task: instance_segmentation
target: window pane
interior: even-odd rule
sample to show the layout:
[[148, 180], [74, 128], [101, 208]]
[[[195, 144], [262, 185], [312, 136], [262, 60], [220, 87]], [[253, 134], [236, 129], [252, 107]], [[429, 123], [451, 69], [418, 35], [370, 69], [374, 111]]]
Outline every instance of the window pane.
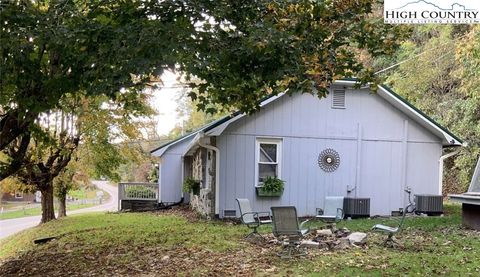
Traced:
[[270, 176], [277, 176], [277, 169], [278, 165], [276, 164], [259, 164], [259, 182], [263, 182], [264, 178]]
[[277, 145], [275, 144], [265, 144], [261, 143], [260, 146], [260, 162], [277, 162]]

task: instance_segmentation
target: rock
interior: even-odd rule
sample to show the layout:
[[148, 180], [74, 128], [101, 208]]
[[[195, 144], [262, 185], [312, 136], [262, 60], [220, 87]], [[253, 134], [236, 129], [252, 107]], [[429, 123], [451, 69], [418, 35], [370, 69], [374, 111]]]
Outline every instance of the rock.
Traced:
[[332, 241], [320, 241], [318, 246], [319, 249], [331, 249], [331, 247]]
[[333, 232], [332, 234], [332, 230], [328, 229], [323, 229], [321, 230], [317, 230], [316, 232], [318, 236], [326, 237], [331, 236], [332, 236]]
[[166, 261], [170, 259], [171, 258], [167, 255], [163, 256], [161, 259], [162, 261]]
[[366, 233], [358, 232], [354, 232], [354, 233], [349, 234], [347, 238], [352, 245], [361, 245], [365, 244], [367, 239], [367, 235]]
[[267, 240], [268, 245], [269, 244], [273, 244], [277, 245], [281, 244], [281, 242], [275, 238], [274, 238]]
[[335, 246], [333, 248], [337, 250], [349, 249], [350, 247], [350, 243], [349, 239], [345, 238], [340, 238], [335, 242]]
[[351, 233], [351, 231], [347, 228], [344, 227], [339, 230], [342, 231], [344, 233]]
[[308, 240], [303, 240], [300, 245], [301, 247], [310, 248], [319, 248], [319, 243], [317, 242], [312, 241]]
[[265, 272], [269, 272], [270, 273], [275, 271], [276, 269], [276, 267], [274, 266], [270, 267], [272, 268], [265, 269]]
[[335, 236], [338, 238], [345, 237], [349, 235], [350, 234], [350, 230], [346, 228], [342, 228], [335, 231]]
[[331, 223], [333, 224], [329, 225], [329, 229], [331, 229], [333, 233], [336, 233], [337, 231], [336, 223]]

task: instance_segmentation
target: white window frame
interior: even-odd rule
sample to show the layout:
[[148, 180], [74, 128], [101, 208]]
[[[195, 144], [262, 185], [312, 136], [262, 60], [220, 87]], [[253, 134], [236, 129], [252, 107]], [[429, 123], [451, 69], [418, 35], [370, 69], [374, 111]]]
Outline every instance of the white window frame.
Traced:
[[[14, 193], [15, 199], [23, 199], [24, 197], [24, 193], [20, 191], [15, 191]], [[18, 194], [19, 196], [16, 195]]]
[[277, 147], [277, 178], [281, 179], [282, 159], [282, 146], [283, 140], [280, 138], [273, 138], [258, 137], [256, 138], [255, 151], [255, 172], [254, 181], [255, 187], [261, 187], [262, 185], [258, 180], [259, 175], [260, 153], [260, 144], [275, 144]]

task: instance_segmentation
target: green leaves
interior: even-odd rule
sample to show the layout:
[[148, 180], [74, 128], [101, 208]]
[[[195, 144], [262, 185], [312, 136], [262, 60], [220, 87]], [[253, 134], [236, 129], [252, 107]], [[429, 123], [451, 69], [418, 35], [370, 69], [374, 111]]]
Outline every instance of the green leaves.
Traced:
[[[356, 56], [361, 49], [373, 57], [393, 53], [398, 42], [408, 30], [383, 24], [380, 19], [372, 16], [372, 1], [337, 1], [333, 3], [326, 1], [288, 1], [283, 2], [257, 1], [242, 1], [242, 3], [225, 2], [219, 3], [209, 11], [211, 25], [209, 31], [197, 31], [198, 40], [192, 45], [188, 45], [192, 54], [180, 56], [181, 69], [205, 81], [205, 83], [193, 86], [199, 88], [191, 98], [200, 102], [199, 108], [204, 109], [211, 104], [221, 104], [225, 110], [239, 109], [245, 112], [252, 112], [258, 108], [258, 102], [266, 96], [280, 93], [287, 89], [293, 92], [311, 92], [321, 97], [326, 95], [328, 87], [334, 79], [358, 75], [364, 83], [371, 81], [378, 82], [372, 71]], [[199, 98], [208, 91], [208, 97]]]
[[[372, 15], [374, 0], [336, 1], [230, 1], [213, 2], [209, 0], [183, 1], [90, 0], [86, 1], [8, 1], [2, 5], [2, 19], [0, 23], [0, 73], [0, 151], [12, 144], [14, 140], [29, 133], [39, 115], [48, 111], [65, 109], [63, 99], [83, 97], [89, 98], [102, 97], [114, 102], [123, 109], [125, 118], [150, 113], [142, 103], [140, 92], [165, 69], [178, 69], [190, 79], [201, 79], [199, 83], [189, 85], [195, 89], [190, 95], [200, 109], [213, 113], [218, 108], [228, 112], [235, 109], [250, 113], [259, 108], [259, 99], [288, 90], [292, 93], [301, 91], [314, 93], [321, 97], [326, 95], [328, 87], [333, 79], [354, 75], [359, 76], [363, 82], [376, 81], [372, 71], [358, 57], [359, 49], [372, 56], [391, 53], [404, 32], [401, 28], [384, 25]], [[11, 114], [16, 115], [17, 124], [5, 124]]]
[[[467, 189], [473, 173], [473, 169], [480, 153], [480, 82], [478, 76], [480, 72], [480, 28], [471, 26], [456, 27], [452, 25], [442, 26], [434, 25], [430, 26], [418, 26], [414, 28], [411, 38], [403, 43], [396, 55], [396, 60], [389, 61], [389, 65], [415, 57], [415, 58], [398, 66], [395, 70], [389, 71], [388, 81], [398, 91], [410, 101], [450, 129], [468, 143], [467, 147], [462, 148], [460, 154], [451, 159], [446, 160], [444, 193], [463, 193]], [[386, 67], [387, 62], [381, 66]]]

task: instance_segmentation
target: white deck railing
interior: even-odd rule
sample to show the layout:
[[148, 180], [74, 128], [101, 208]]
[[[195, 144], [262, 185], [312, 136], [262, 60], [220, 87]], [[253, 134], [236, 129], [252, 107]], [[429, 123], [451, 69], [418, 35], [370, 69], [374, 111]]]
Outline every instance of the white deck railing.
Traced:
[[121, 200], [158, 200], [159, 194], [159, 187], [157, 183], [128, 182], [123, 182], [118, 184], [118, 205], [119, 211], [121, 208]]

